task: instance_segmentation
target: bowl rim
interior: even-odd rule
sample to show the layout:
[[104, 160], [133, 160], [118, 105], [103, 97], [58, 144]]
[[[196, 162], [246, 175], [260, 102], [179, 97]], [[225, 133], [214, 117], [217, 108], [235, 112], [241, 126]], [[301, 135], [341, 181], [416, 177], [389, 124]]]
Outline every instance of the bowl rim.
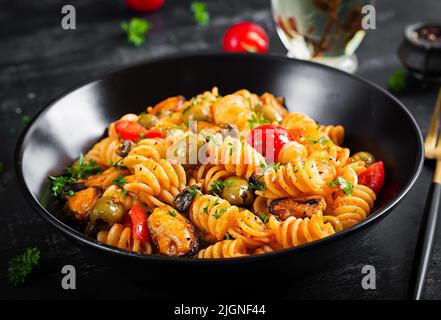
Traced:
[[[375, 83], [355, 75], [320, 64], [309, 61], [301, 60], [275, 54], [259, 55], [261, 54], [205, 52], [204, 53], [176, 54], [151, 59], [127, 66], [116, 68], [112, 71], [102, 74], [81, 82], [75, 86], [64, 91], [44, 106], [31, 120], [19, 137], [15, 150], [15, 169], [21, 191], [29, 205], [45, 220], [61, 232], [81, 243], [108, 254], [115, 254], [121, 257], [129, 257], [136, 260], [154, 262], [158, 263], [212, 265], [247, 263], [282, 257], [291, 254], [299, 253], [340, 240], [348, 235], [354, 234], [379, 221], [390, 213], [395, 206], [400, 202], [414, 184], [421, 172], [424, 161], [422, 133], [415, 119], [408, 109], [393, 95]], [[158, 63], [164, 63], [177, 60], [207, 58], [225, 58], [232, 57], [244, 59], [253, 59], [263, 61], [276, 61], [288, 63], [294, 62], [333, 72], [350, 78], [365, 85], [369, 86], [385, 95], [394, 102], [404, 113], [408, 118], [417, 136], [418, 144], [416, 155], [417, 164], [408, 181], [399, 193], [380, 208], [373, 212], [364, 220], [342, 231], [321, 239], [295, 247], [279, 250], [263, 254], [231, 258], [209, 259], [200, 259], [140, 254], [131, 252], [101, 243], [96, 240], [85, 235], [64, 223], [43, 207], [27, 186], [22, 172], [22, 158], [24, 150], [24, 143], [34, 123], [45, 113], [66, 96], [86, 86], [98, 84], [116, 77], [120, 74], [134, 70], [138, 68]]]

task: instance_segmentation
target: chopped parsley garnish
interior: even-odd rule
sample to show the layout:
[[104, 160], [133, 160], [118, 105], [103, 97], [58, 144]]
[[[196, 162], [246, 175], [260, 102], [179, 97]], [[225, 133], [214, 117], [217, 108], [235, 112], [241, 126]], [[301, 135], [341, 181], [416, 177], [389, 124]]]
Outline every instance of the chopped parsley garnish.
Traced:
[[407, 71], [403, 69], [399, 69], [392, 74], [388, 81], [388, 88], [392, 91], [396, 93], [398, 93], [406, 89], [408, 80], [408, 75]]
[[187, 190], [191, 195], [194, 198], [199, 195], [203, 195], [203, 194], [197, 186], [192, 186], [193, 187], [189, 187]]
[[330, 146], [331, 140], [328, 138], [323, 136], [318, 139], [316, 140], [309, 139], [306, 139], [310, 144], [325, 143], [330, 147], [331, 145]]
[[228, 181], [216, 180], [211, 184], [210, 188], [209, 193], [214, 194], [212, 195], [220, 196], [220, 195], [225, 187], [231, 185], [231, 181]]
[[232, 238], [230, 234], [229, 233], [225, 233], [224, 238], [224, 240], [230, 240]]
[[250, 128], [251, 129], [253, 129], [262, 125], [271, 123], [270, 121], [264, 118], [263, 113], [254, 113], [251, 118], [247, 121]]
[[264, 215], [266, 214], [261, 214], [259, 217], [262, 222], [265, 223], [268, 221], [268, 216]]
[[87, 163], [84, 162], [84, 158], [83, 154], [80, 154], [80, 157], [78, 161], [74, 163], [71, 167], [66, 168], [66, 173], [70, 175], [71, 177], [75, 179], [79, 179], [86, 178], [90, 176], [98, 173], [102, 171], [102, 168], [98, 165], [97, 165], [95, 161], [91, 160]]
[[276, 172], [280, 169], [282, 164], [281, 163], [277, 163], [269, 165], [264, 164], [266, 163], [260, 162], [260, 167], [265, 170], [269, 170], [274, 169], [275, 172], [278, 173]]
[[264, 182], [259, 181], [259, 179], [262, 176], [258, 177], [252, 181], [249, 182], [250, 188], [253, 190], [262, 190], [262, 191], [266, 190], [266, 187], [264, 183]]
[[150, 24], [147, 20], [140, 18], [133, 18], [128, 22], [122, 22], [121, 27], [127, 34], [127, 38], [130, 43], [137, 47], [141, 46], [145, 41], [145, 37], [147, 33], [151, 28]]
[[217, 211], [212, 215], [217, 219], [223, 215], [227, 210], [227, 207], [223, 207], [219, 210], [215, 210]]
[[117, 186], [122, 188], [127, 181], [126, 180], [123, 176], [119, 176], [115, 179], [112, 180], [113, 184]]
[[72, 196], [73, 194], [72, 195], [73, 190], [70, 190], [70, 191], [66, 193], [65, 189], [67, 185], [74, 183], [75, 183], [75, 179], [69, 176], [60, 176], [56, 177], [52, 176], [48, 176], [51, 184], [51, 190], [54, 196], [56, 196], [62, 198], [67, 194], [67, 195]]
[[145, 139], [146, 135], [146, 133], [140, 133], [140, 137], [143, 139]]
[[20, 283], [24, 283], [27, 276], [32, 270], [36, 266], [38, 265], [40, 257], [40, 249], [33, 247], [35, 248], [26, 248], [23, 254], [17, 256], [9, 261], [8, 270], [8, 278], [9, 282], [15, 286]]
[[344, 179], [340, 177], [337, 178], [337, 179], [333, 181], [328, 183], [329, 186], [340, 186], [340, 189], [347, 195], [352, 195], [353, 189], [354, 186], [350, 183], [348, 182]]
[[170, 210], [167, 212], [170, 216], [176, 217], [177, 214], [176, 211]]
[[21, 120], [22, 124], [27, 125], [30, 121], [30, 117], [27, 115], [23, 115], [21, 118]]
[[204, 25], [202, 26], [208, 25], [210, 20], [210, 16], [208, 10], [207, 11], [207, 6], [204, 2], [200, 1], [194, 1], [191, 5], [191, 10], [193, 13], [193, 17], [195, 21], [196, 22], [200, 25]]
[[210, 141], [211, 141], [217, 146], [219, 146], [219, 143], [216, 139], [216, 138], [211, 135], [207, 135], [206, 138], [207, 139]]

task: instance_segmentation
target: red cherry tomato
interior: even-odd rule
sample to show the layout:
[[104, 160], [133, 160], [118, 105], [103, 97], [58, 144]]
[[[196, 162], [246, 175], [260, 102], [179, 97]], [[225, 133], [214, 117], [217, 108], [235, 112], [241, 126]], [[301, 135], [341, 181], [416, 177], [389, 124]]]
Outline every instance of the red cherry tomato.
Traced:
[[121, 140], [130, 140], [135, 142], [139, 139], [148, 138], [152, 138], [163, 137], [162, 132], [158, 129], [154, 129], [146, 130], [142, 125], [134, 121], [120, 120], [115, 123], [115, 131], [121, 138]]
[[385, 177], [385, 173], [384, 166], [382, 161], [378, 161], [370, 166], [364, 171], [360, 174], [358, 178], [358, 182], [363, 185], [367, 186], [371, 189], [377, 194], [379, 193], [383, 185]]
[[145, 211], [140, 207], [136, 205], [134, 205], [129, 212], [130, 217], [131, 217], [133, 229], [132, 234], [133, 234], [133, 238], [138, 240], [142, 242], [148, 242], [149, 238], [147, 224], [147, 215]]
[[160, 8], [163, 4], [165, 0], [126, 0], [126, 2], [127, 6], [134, 10], [144, 12], [151, 12], [155, 11]]
[[279, 153], [281, 149], [290, 139], [288, 131], [283, 127], [271, 124], [265, 124], [267, 125], [262, 125], [253, 129], [249, 138], [248, 137], [248, 142], [258, 151], [264, 156], [268, 164], [277, 162]]
[[253, 52], [264, 53], [268, 51], [269, 45], [269, 39], [267, 34], [263, 28], [256, 24], [251, 22], [242, 22], [232, 25], [225, 33], [223, 39], [223, 45], [224, 51], [229, 52]]

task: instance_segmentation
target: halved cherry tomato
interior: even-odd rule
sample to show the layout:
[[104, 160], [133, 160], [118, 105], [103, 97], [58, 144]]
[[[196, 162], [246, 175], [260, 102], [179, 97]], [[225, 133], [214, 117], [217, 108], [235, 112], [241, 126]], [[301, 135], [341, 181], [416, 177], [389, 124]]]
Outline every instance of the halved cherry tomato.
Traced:
[[269, 45], [269, 39], [267, 34], [263, 28], [256, 24], [251, 22], [242, 22], [232, 25], [225, 33], [223, 39], [223, 45], [224, 51], [229, 52], [253, 52], [264, 53], [268, 51]]
[[164, 137], [162, 133], [159, 129], [152, 129], [146, 130], [142, 125], [134, 121], [120, 120], [115, 123], [115, 131], [121, 138], [121, 140], [130, 140], [135, 142], [139, 139]]
[[133, 229], [132, 234], [133, 234], [133, 238], [142, 242], [148, 242], [149, 240], [148, 230], [147, 225], [147, 215], [146, 213], [140, 206], [134, 205], [129, 212], [130, 217], [131, 217]]
[[158, 9], [163, 5], [164, 1], [165, 0], [126, 0], [126, 2], [127, 6], [134, 10], [144, 12], [152, 12]]
[[271, 124], [267, 124], [256, 127], [252, 130], [248, 142], [258, 151], [264, 156], [268, 164], [278, 162], [278, 156], [282, 147], [288, 142], [290, 141], [290, 137], [288, 131], [284, 128], [280, 126]]
[[369, 166], [365, 171], [360, 174], [358, 178], [358, 182], [363, 185], [367, 186], [371, 189], [377, 194], [379, 193], [383, 185], [385, 177], [385, 173], [384, 166], [382, 161], [379, 161]]

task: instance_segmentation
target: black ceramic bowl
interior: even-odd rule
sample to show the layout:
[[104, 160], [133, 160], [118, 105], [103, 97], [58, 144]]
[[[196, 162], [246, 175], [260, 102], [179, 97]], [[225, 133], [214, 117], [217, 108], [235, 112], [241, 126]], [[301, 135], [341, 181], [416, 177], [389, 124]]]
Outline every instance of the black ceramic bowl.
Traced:
[[[111, 265], [119, 265], [124, 268], [137, 266], [143, 269], [158, 267], [186, 268], [193, 270], [206, 270], [220, 266], [229, 272], [234, 267], [251, 269], [289, 267], [292, 272], [298, 274], [324, 264], [328, 258], [338, 256], [344, 248], [351, 245], [374, 225], [390, 212], [409, 190], [419, 174], [423, 161], [422, 137], [419, 128], [409, 112], [397, 99], [375, 85], [340, 71], [316, 64], [282, 57], [244, 54], [214, 54], [161, 59], [128, 68], [83, 85], [66, 93], [47, 106], [31, 123], [23, 134], [16, 150], [17, 172], [26, 198], [35, 210], [56, 228], [89, 250], [95, 256], [108, 257]], [[345, 145], [355, 152], [363, 150], [368, 151], [384, 161], [386, 168], [386, 181], [372, 214], [364, 221], [344, 231], [322, 240], [298, 247], [263, 255], [231, 259], [205, 260], [139, 255], [101, 244], [77, 231], [57, 218], [59, 211], [53, 207], [54, 200], [48, 193], [48, 175], [58, 175], [82, 153], [86, 152], [103, 134], [108, 124], [128, 112], [141, 112], [147, 105], [151, 105], [167, 97], [179, 94], [189, 97], [217, 85], [222, 94], [245, 88], [260, 95], [266, 91], [286, 97], [286, 104], [291, 111], [304, 112], [323, 124], [343, 124], [346, 129]]]

